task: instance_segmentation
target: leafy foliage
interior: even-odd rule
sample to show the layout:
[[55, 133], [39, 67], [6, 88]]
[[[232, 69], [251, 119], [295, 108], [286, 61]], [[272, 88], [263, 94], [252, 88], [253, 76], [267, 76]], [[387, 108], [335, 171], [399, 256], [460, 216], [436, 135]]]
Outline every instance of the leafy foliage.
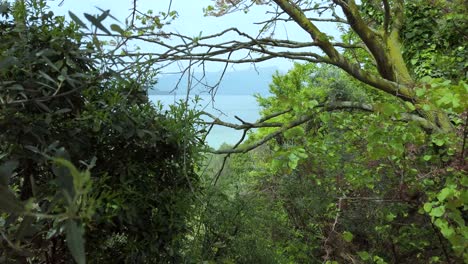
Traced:
[[0, 252], [4, 261], [58, 263], [74, 258], [77, 263], [105, 263], [113, 261], [138, 263], [173, 262], [180, 258], [182, 243], [198, 186], [198, 177], [195, 173], [200, 145], [193, 124], [199, 115], [182, 104], [163, 113], [147, 100], [145, 87], [152, 79], [137, 78], [134, 72], [115, 71], [107, 70], [101, 49], [91, 42], [86, 42], [77, 30], [77, 25], [66, 23], [63, 17], [58, 17], [48, 10], [45, 1], [16, 1], [5, 13], [6, 18], [0, 22], [2, 37], [0, 48], [1, 109], [0, 113], [1, 165], [1, 231], [4, 238]]
[[462, 1], [439, 1], [407, 1], [405, 10], [408, 14], [405, 29], [402, 34], [403, 40], [405, 44], [405, 49], [404, 54], [415, 75], [420, 78], [426, 76], [437, 77], [441, 77], [454, 80], [461, 80], [466, 79], [467, 65], [466, 63], [468, 55], [466, 48], [466, 33], [468, 29], [468, 24], [465, 18], [466, 14], [465, 3]]
[[[238, 9], [247, 12], [256, 5], [274, 4], [312, 36], [312, 44], [258, 37], [216, 45], [208, 42], [230, 31], [247, 37], [234, 28], [217, 35], [188, 38], [178, 33], [173, 35], [189, 41], [172, 48], [161, 39], [172, 35], [161, 30], [179, 15], [174, 11], [156, 13], [135, 11], [132, 21], [124, 26], [103, 23], [112, 16], [107, 9], [96, 15], [84, 14], [84, 20], [70, 11], [71, 24], [49, 12], [45, 0], [31, 0], [0, 3], [0, 90], [0, 178], [0, 260], [15, 263], [63, 263], [73, 260], [78, 263], [327, 263], [450, 263], [467, 261], [466, 122], [467, 118], [466, 49], [466, 25], [463, 1], [350, 1], [255, 1], [216, 1], [204, 11], [209, 15], [220, 16]], [[278, 56], [304, 59], [315, 63], [296, 64], [288, 73], [273, 76], [269, 98], [257, 97], [262, 109], [260, 122], [230, 126], [246, 131], [258, 128], [242, 146], [225, 146], [216, 152], [228, 155], [201, 154], [205, 149], [197, 131], [198, 124], [206, 124], [197, 112], [182, 102], [164, 111], [148, 101], [146, 87], [155, 83], [154, 63], [182, 59], [232, 62], [231, 52], [245, 48], [252, 52], [248, 60], [257, 61]], [[350, 25], [341, 27], [343, 43], [337, 42], [314, 26], [322, 18], [309, 19], [305, 14], [332, 12], [331, 21]], [[143, 55], [123, 48], [133, 37], [170, 48], [168, 53]], [[324, 54], [268, 50], [278, 46], [284, 48], [320, 47]], [[261, 29], [262, 34], [282, 18], [278, 16]], [[210, 47], [206, 53], [192, 53], [192, 49]], [[345, 14], [346, 20], [334, 11], [338, 6]], [[215, 119], [214, 124], [230, 125]], [[106, 35], [106, 40], [98, 38], [98, 33]]]
[[[408, 106], [369, 89], [330, 67], [307, 64], [298, 64], [286, 74], [274, 76], [270, 89], [273, 96], [259, 99], [264, 117], [290, 109], [286, 114], [273, 118], [270, 122], [282, 122], [295, 116], [314, 113], [315, 117], [306, 123], [276, 136], [274, 140], [250, 153], [243, 154], [230, 159], [210, 200], [210, 217], [201, 220], [205, 228], [204, 239], [214, 234], [211, 243], [203, 244], [203, 250], [214, 250], [211, 255], [202, 255], [204, 261], [244, 263], [239, 256], [268, 255], [267, 263], [332, 263], [442, 263], [465, 258], [465, 221], [463, 216], [466, 212], [464, 177], [455, 154], [458, 150], [446, 134], [429, 135], [415, 121], [394, 121]], [[316, 106], [326, 107], [344, 99], [366, 104], [373, 103], [379, 107], [372, 113], [358, 109], [332, 109], [324, 112]], [[244, 237], [247, 233], [266, 244], [261, 252], [257, 252], [254, 245], [249, 246], [250, 251], [237, 246], [236, 242], [249, 243]], [[261, 128], [245, 144], [271, 133], [274, 128]], [[214, 241], [228, 234], [228, 242], [223, 241], [220, 250]], [[241, 203], [247, 197], [251, 197], [248, 203]], [[438, 94], [434, 88], [432, 98]], [[236, 234], [229, 232], [234, 226]]]

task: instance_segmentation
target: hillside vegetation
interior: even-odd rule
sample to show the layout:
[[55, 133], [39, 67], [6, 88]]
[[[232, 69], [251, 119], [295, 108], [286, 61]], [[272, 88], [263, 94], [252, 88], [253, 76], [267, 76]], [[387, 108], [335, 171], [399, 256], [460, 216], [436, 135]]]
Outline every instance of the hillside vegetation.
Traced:
[[[54, 14], [45, 0], [0, 1], [0, 263], [266, 263], [328, 263], [468, 263], [467, 123], [468, 119], [467, 48], [468, 27], [466, 6], [463, 0], [377, 0], [289, 1], [213, 0], [204, 13], [222, 20], [225, 15], [241, 11], [248, 15], [253, 8], [270, 8], [271, 20], [258, 21], [252, 16], [252, 25], [260, 26], [260, 34], [252, 37], [234, 26], [217, 34], [192, 37], [165, 30], [166, 26], [178, 16], [176, 10], [140, 11], [136, 0], [125, 23], [118, 23], [109, 10], [98, 9], [98, 15], [68, 13], [69, 19]], [[191, 75], [196, 64], [203, 66], [205, 62], [220, 62], [224, 65], [259, 62], [277, 58], [293, 60], [295, 65], [286, 73], [261, 73], [270, 90], [256, 90], [262, 118], [230, 123], [199, 110], [187, 99], [165, 109], [150, 102], [148, 87], [175, 86], [159, 75], [167, 63], [189, 62], [181, 77], [196, 86], [196, 79], [213, 82], [211, 74]], [[206, 145], [205, 138], [213, 126], [224, 126], [244, 133], [239, 143], [214, 149]], [[276, 38], [275, 29], [284, 23], [293, 23], [310, 36], [308, 42]], [[228, 94], [237, 94], [253, 76], [242, 71], [221, 80]], [[335, 24], [342, 34], [339, 41], [320, 29], [318, 23]], [[147, 52], [133, 47], [141, 41], [159, 48]], [[216, 82], [210, 86], [199, 86], [214, 96], [220, 85]], [[227, 41], [219, 38], [232, 32], [239, 37]], [[237, 51], [247, 52], [248, 56], [235, 56]], [[174, 44], [173, 39], [184, 40]]]

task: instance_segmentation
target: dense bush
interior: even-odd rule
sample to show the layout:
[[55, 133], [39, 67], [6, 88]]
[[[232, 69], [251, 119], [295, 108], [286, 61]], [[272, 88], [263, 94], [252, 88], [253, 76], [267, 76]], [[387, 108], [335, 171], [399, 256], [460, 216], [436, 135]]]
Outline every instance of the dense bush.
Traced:
[[129, 263], [177, 262], [199, 184], [194, 170], [199, 158], [199, 145], [193, 125], [198, 116], [182, 104], [162, 113], [144, 95], [148, 79], [136, 78], [134, 73], [107, 70], [94, 44], [86, 41], [74, 25], [48, 11], [44, 1], [17, 1], [11, 6], [4, 1], [2, 8], [0, 55], [0, 138], [1, 176], [2, 180], [0, 209], [4, 212], [1, 216], [0, 227], [3, 237], [0, 252], [1, 259], [8, 262], [58, 263], [69, 262], [72, 254], [78, 263], [84, 263], [85, 254], [90, 263], [124, 262]]

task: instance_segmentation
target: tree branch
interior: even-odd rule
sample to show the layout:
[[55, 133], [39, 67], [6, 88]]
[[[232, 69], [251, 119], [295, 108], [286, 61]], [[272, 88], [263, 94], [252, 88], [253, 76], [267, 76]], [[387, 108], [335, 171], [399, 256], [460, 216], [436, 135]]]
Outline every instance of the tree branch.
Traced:
[[[317, 113], [313, 111], [313, 113], [301, 116], [294, 120], [288, 123], [268, 123], [263, 121], [268, 119], [267, 118], [263, 118], [254, 123], [246, 123], [239, 125], [222, 121], [210, 114], [205, 114], [216, 120], [212, 122], [205, 123], [207, 124], [219, 125], [246, 131], [253, 128], [270, 127], [277, 127], [278, 129], [259, 140], [253, 143], [237, 148], [212, 151], [212, 153], [217, 154], [245, 153], [254, 149], [264, 144], [270, 140], [290, 129], [306, 123], [316, 117]], [[358, 102], [346, 101], [340, 101], [331, 103], [317, 105], [316, 108], [323, 108], [324, 111], [332, 111], [348, 109], [354, 110], [358, 110], [366, 112], [373, 112], [376, 110], [372, 105]], [[423, 118], [413, 114], [403, 113], [397, 118], [394, 120], [408, 122], [413, 121], [419, 124], [424, 129], [429, 132], [441, 130], [436, 125]], [[277, 116], [292, 111], [290, 110], [286, 110], [284, 111], [273, 114]]]
[[413, 101], [412, 91], [407, 87], [403, 85], [395, 83], [396, 79], [394, 74], [392, 61], [388, 57], [383, 46], [379, 43], [376, 33], [371, 30], [359, 15], [359, 11], [354, 0], [345, 1], [337, 0], [333, 1], [340, 6], [345, 14], [350, 25], [362, 39], [364, 43], [370, 50], [376, 61], [378, 71], [383, 78], [381, 78], [369, 72], [363, 71], [357, 63], [352, 64], [339, 53], [329, 41], [327, 35], [321, 32], [306, 16], [301, 9], [290, 1], [286, 0], [272, 0], [277, 4], [300, 26], [307, 32], [308, 32], [316, 43], [329, 58], [329, 63], [339, 67], [344, 70], [357, 79], [376, 88], [386, 92], [407, 101]]
[[384, 30], [384, 34], [387, 34], [388, 32], [390, 20], [390, 6], [388, 0], [383, 0], [384, 12], [384, 22], [383, 26]]

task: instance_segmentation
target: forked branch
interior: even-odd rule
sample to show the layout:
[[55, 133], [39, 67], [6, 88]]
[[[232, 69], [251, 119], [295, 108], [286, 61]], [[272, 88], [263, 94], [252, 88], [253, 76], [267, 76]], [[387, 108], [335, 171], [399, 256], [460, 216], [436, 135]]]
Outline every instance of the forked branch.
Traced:
[[[276, 117], [292, 111], [291, 109], [288, 109], [274, 114], [269, 117], [263, 118], [253, 123], [236, 124], [222, 121], [210, 114], [205, 114], [214, 120], [211, 122], [205, 122], [204, 124], [216, 125], [228, 127], [238, 130], [243, 130], [244, 134], [249, 130], [255, 128], [277, 128], [276, 130], [268, 134], [262, 138], [250, 144], [235, 148], [212, 151], [212, 153], [219, 154], [246, 153], [266, 143], [290, 129], [301, 125], [317, 117], [317, 111], [313, 111], [312, 108], [310, 114], [303, 115], [290, 122], [283, 123], [279, 122], [265, 122], [273, 117], [272, 116]], [[328, 111], [347, 110], [345, 109], [367, 112], [375, 112], [375, 107], [372, 105], [358, 102], [346, 101], [337, 102], [326, 104], [319, 104], [314, 108], [322, 108], [322, 111]], [[425, 119], [413, 114], [403, 113], [393, 119], [398, 121], [409, 122], [416, 122], [424, 129], [429, 132], [441, 130], [439, 128]]]

